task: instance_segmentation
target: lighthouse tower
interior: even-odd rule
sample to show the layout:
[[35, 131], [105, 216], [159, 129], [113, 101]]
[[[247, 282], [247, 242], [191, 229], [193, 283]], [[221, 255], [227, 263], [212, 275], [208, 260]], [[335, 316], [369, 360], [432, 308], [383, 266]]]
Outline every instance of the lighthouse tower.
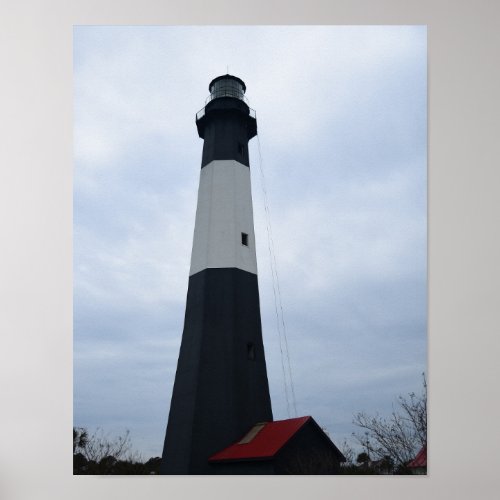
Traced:
[[244, 81], [234, 76], [225, 75], [215, 78], [209, 85], [210, 93], [207, 104], [196, 116], [197, 133], [204, 140], [192, 254], [184, 326], [164, 445], [161, 474], [216, 474], [216, 467], [208, 461], [211, 456], [238, 440], [256, 424], [273, 421], [262, 337], [252, 205], [248, 143], [257, 133], [256, 115], [246, 102]]

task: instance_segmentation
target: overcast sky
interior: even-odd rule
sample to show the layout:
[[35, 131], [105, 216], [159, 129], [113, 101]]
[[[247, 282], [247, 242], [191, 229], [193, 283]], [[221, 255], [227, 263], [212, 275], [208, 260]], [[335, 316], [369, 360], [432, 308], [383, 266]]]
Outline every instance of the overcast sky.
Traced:
[[397, 395], [420, 390], [427, 354], [426, 274], [427, 64], [426, 27], [391, 26], [343, 27], [76, 27], [74, 31], [75, 145], [74, 186], [74, 424], [92, 429], [99, 427], [116, 436], [129, 428], [134, 446], [145, 458], [161, 455], [183, 323], [203, 143], [196, 132], [195, 113], [204, 106], [210, 80], [228, 71], [245, 80], [250, 106], [256, 110], [259, 137], [249, 142], [263, 333], [274, 418], [287, 418], [266, 228], [258, 146], [260, 141], [298, 415], [312, 415], [338, 445], [355, 430], [351, 419], [357, 411], [389, 413]]

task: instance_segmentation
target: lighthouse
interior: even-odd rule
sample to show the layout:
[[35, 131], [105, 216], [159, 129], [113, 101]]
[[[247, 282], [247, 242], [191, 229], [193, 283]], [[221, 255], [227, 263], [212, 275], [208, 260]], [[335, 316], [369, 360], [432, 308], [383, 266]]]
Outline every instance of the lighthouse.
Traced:
[[240, 78], [227, 74], [213, 79], [209, 85], [209, 95], [205, 107], [195, 115], [198, 136], [203, 139], [203, 146], [197, 206], [184, 325], [165, 438], [161, 474], [217, 474], [217, 465], [208, 459], [239, 440], [257, 424], [273, 421], [262, 335], [252, 203], [248, 143], [257, 133], [256, 113], [247, 105], [245, 84]]
[[184, 326], [173, 390], [160, 470], [160, 474], [337, 474], [345, 457], [310, 415], [273, 422], [262, 335], [253, 218], [248, 143], [257, 133], [256, 113], [248, 105], [245, 97], [246, 87], [241, 79], [228, 74], [211, 80], [206, 106], [195, 115], [198, 134], [204, 140]]

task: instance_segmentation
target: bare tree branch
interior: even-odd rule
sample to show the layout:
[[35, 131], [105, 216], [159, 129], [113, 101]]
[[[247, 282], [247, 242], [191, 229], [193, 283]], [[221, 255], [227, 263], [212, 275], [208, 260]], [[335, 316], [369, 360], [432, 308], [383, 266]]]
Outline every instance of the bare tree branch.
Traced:
[[389, 418], [383, 418], [378, 414], [370, 416], [363, 412], [358, 413], [354, 416], [353, 423], [365, 431], [362, 435], [353, 433], [354, 437], [372, 459], [381, 459], [389, 456], [397, 466], [403, 466], [412, 460], [421, 447], [426, 444], [427, 436], [427, 385], [425, 375], [423, 373], [423, 390], [421, 395], [410, 393], [407, 397], [399, 396], [397, 400], [397, 408], [394, 408]]
[[124, 436], [120, 436], [116, 438], [112, 439], [107, 435], [105, 435], [102, 429], [97, 428], [95, 432], [87, 439], [86, 446], [81, 449], [82, 453], [87, 460], [98, 463], [106, 457], [112, 457], [116, 460], [125, 459], [131, 448], [130, 432], [127, 430]]

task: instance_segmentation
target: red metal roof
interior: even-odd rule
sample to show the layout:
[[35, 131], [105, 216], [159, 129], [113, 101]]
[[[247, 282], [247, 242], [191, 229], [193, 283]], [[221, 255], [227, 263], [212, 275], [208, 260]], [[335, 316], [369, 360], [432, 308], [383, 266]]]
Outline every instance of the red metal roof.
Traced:
[[412, 468], [421, 467], [425, 467], [427, 466], [426, 453], [426, 445], [424, 445], [413, 460], [408, 464], [408, 467]]
[[[240, 460], [262, 458], [272, 458], [311, 417], [305, 416], [286, 420], [270, 422], [265, 423], [252, 439], [244, 443], [238, 442], [228, 447], [213, 455], [209, 459], [210, 462], [230, 460]], [[246, 441], [245, 437], [255, 428], [255, 426], [239, 441]]]

